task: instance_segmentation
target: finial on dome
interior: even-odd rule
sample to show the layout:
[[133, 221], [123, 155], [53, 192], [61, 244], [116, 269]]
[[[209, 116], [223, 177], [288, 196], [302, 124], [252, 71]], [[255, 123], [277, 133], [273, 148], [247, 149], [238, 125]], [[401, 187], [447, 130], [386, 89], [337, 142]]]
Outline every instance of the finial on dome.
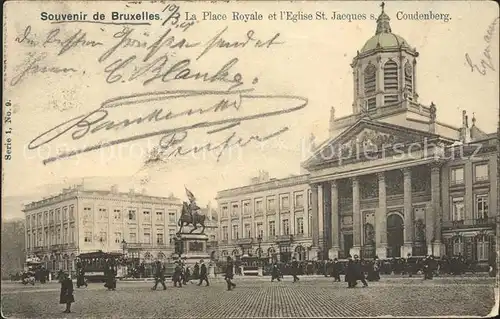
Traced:
[[385, 33], [391, 33], [390, 20], [389, 16], [385, 13], [384, 8], [385, 8], [385, 4], [383, 1], [380, 6], [382, 9], [381, 13], [377, 19], [377, 25], [376, 34]]
[[335, 109], [332, 105], [330, 112], [330, 116], [331, 120], [334, 120], [335, 118]]
[[473, 111], [472, 118], [472, 125], [474, 126], [476, 121], [475, 114]]

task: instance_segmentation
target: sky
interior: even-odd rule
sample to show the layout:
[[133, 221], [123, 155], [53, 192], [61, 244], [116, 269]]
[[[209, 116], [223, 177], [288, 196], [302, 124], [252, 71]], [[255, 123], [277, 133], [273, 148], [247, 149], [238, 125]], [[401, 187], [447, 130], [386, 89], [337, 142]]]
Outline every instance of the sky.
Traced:
[[[352, 113], [353, 82], [350, 64], [356, 53], [375, 32], [376, 23], [369, 15], [380, 15], [380, 2], [276, 2], [205, 3], [179, 3], [181, 17], [194, 12], [199, 20], [184, 31], [181, 25], [174, 26], [168, 35], [201, 45], [190, 48], [160, 48], [155, 57], [167, 54], [169, 65], [184, 59], [191, 59], [190, 68], [214, 74], [228, 61], [239, 59], [229, 70], [231, 80], [239, 72], [245, 84], [237, 89], [253, 88], [251, 94], [276, 96], [272, 99], [240, 99], [237, 94], [229, 94], [228, 101], [242, 102], [239, 109], [233, 108], [224, 113], [174, 119], [165, 124], [159, 123], [99, 131], [76, 140], [67, 134], [33, 150], [27, 148], [31, 141], [44, 132], [68, 120], [97, 109], [104, 101], [120, 96], [163, 90], [219, 90], [228, 88], [228, 83], [194, 81], [153, 81], [144, 86], [145, 77], [130, 79], [131, 73], [147, 66], [142, 60], [147, 50], [132, 47], [144, 41], [150, 46], [169, 27], [156, 20], [149, 25], [131, 26], [129, 46], [119, 48], [106, 59], [98, 59], [124, 37], [123, 26], [92, 23], [68, 23], [54, 24], [40, 20], [40, 13], [105, 13], [110, 21], [111, 12], [126, 13], [157, 13], [165, 20], [173, 6], [162, 12], [166, 4], [156, 3], [131, 4], [108, 2], [58, 3], [48, 2], [9, 2], [4, 6], [6, 41], [6, 70], [4, 80], [4, 96], [11, 101], [12, 123], [3, 130], [12, 130], [3, 136], [11, 138], [12, 160], [3, 160], [2, 195], [14, 199], [6, 218], [22, 216], [17, 203], [56, 193], [63, 187], [84, 182], [85, 188], [106, 189], [116, 183], [122, 191], [145, 189], [151, 195], [167, 196], [171, 193], [185, 200], [184, 186], [193, 192], [201, 205], [215, 204], [217, 191], [244, 185], [262, 169], [278, 178], [300, 173], [300, 164], [307, 155], [309, 136], [314, 133], [318, 144], [328, 138], [328, 122], [332, 105], [338, 118]], [[499, 91], [498, 78], [498, 7], [492, 2], [464, 2], [386, 1], [385, 11], [391, 19], [392, 32], [401, 36], [419, 52], [416, 86], [422, 105], [436, 104], [438, 121], [460, 127], [462, 109], [476, 116], [478, 127], [489, 133], [495, 132], [498, 124]], [[152, 165], [145, 165], [148, 151], [169, 140], [161, 135], [114, 146], [43, 164], [43, 160], [57, 154], [123, 138], [202, 121], [221, 120], [240, 115], [251, 115], [301, 106], [305, 98], [308, 104], [296, 111], [276, 116], [246, 121], [235, 127], [208, 135], [206, 127], [192, 130], [181, 144], [184, 149], [222, 143], [234, 133], [233, 141], [239, 137], [246, 140], [256, 135], [262, 137], [284, 130], [280, 135], [261, 142], [252, 141], [245, 146], [226, 149], [217, 161], [218, 151], [174, 158]], [[152, 101], [108, 108], [108, 120], [120, 121], [148, 115], [157, 107], [181, 112], [189, 108], [208, 107], [220, 101], [220, 96], [194, 97], [169, 101]], [[334, 11], [346, 14], [365, 14], [368, 19], [360, 21], [268, 21], [269, 13], [287, 11], [301, 15], [323, 11], [328, 17]], [[213, 48], [195, 60], [219, 33], [227, 42], [244, 41], [249, 31], [262, 43], [273, 38], [279, 43], [266, 48], [257, 48], [254, 43], [236, 48]], [[449, 14], [450, 22], [397, 20], [397, 12], [429, 12]], [[107, 71], [114, 61], [122, 62], [133, 54], [137, 58], [121, 70], [122, 79], [113, 83], [106, 83]], [[472, 70], [465, 58], [467, 53], [473, 63], [480, 65], [486, 49], [490, 54], [494, 70], [488, 69], [484, 75]], [[232, 11], [262, 14], [264, 20], [243, 22], [231, 20]], [[85, 33], [85, 40], [59, 55], [65, 41], [75, 34], [80, 37]], [[227, 21], [200, 20], [204, 11], [210, 11], [213, 19], [219, 14], [226, 14]], [[54, 67], [72, 69], [66, 72], [49, 70]]]

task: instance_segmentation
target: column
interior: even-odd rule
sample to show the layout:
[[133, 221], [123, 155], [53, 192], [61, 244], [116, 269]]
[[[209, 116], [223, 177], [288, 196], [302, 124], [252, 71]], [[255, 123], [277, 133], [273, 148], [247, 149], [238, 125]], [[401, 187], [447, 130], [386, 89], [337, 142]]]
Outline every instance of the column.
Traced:
[[428, 243], [428, 253], [432, 254], [436, 257], [440, 257], [442, 252], [441, 235], [441, 207], [440, 184], [440, 176], [441, 164], [437, 163], [431, 166], [431, 214], [433, 242], [431, 247], [431, 243]]
[[312, 245], [309, 258], [312, 259], [316, 259], [317, 253], [319, 249], [319, 215], [318, 202], [319, 198], [318, 193], [318, 184], [311, 184], [311, 191], [312, 211], [311, 210], [312, 217], [312, 225], [311, 229]]
[[385, 172], [377, 173], [378, 181], [378, 192], [379, 204], [375, 214], [376, 226], [376, 255], [382, 259], [386, 258], [387, 254], [387, 229], [386, 225], [387, 217], [386, 191]]
[[361, 231], [362, 227], [361, 223], [360, 202], [360, 196], [359, 181], [357, 177], [352, 177], [352, 185], [353, 207], [353, 246], [350, 251], [351, 256], [360, 255], [361, 245]]
[[339, 225], [339, 215], [338, 192], [338, 188], [337, 181], [333, 180], [335, 181], [331, 181], [331, 228], [332, 248], [330, 249], [329, 256], [330, 259], [337, 258], [339, 257], [338, 254], [340, 248], [339, 237], [340, 232]]
[[405, 258], [408, 254], [412, 254], [413, 239], [414, 231], [413, 219], [412, 202], [412, 197], [411, 174], [411, 168], [404, 168], [403, 171], [404, 202], [404, 243], [403, 250], [401, 256]]
[[303, 220], [304, 234], [305, 237], [309, 238], [312, 236], [309, 232], [309, 220], [311, 212], [310, 210], [309, 197], [309, 189], [304, 190], [304, 197], [303, 195], [304, 200], [303, 204], [304, 210]]
[[465, 220], [469, 220], [474, 219], [474, 204], [473, 185], [474, 181], [473, 170], [473, 166], [471, 161], [465, 163], [464, 168], [464, 181], [465, 185], [464, 208], [464, 216], [461, 217]]
[[289, 203], [288, 207], [289, 211], [289, 234], [296, 236], [295, 235], [295, 218], [296, 220], [295, 213], [295, 193], [291, 192], [290, 194], [289, 192]]

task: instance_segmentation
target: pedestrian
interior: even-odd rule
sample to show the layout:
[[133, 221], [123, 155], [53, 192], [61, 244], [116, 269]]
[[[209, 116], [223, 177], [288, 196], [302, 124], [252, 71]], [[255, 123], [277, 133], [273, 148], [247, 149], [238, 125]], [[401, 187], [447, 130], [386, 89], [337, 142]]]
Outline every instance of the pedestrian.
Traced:
[[114, 261], [113, 259], [108, 259], [106, 262], [105, 268], [105, 272], [106, 282], [104, 286], [106, 287], [108, 291], [112, 290], [113, 292], [116, 288], [116, 277], [115, 279], [116, 274], [116, 270], [115, 266]]
[[423, 263], [424, 268], [423, 270], [424, 276], [424, 280], [428, 279], [431, 280], [433, 279], [433, 263], [431, 257], [432, 256], [426, 255], [425, 259]]
[[356, 283], [358, 279], [359, 280], [363, 283], [363, 287], [367, 287], [368, 285], [365, 279], [365, 276], [362, 267], [361, 261], [360, 261], [358, 256], [356, 255], [354, 256], [355, 272], [355, 277]]
[[379, 271], [380, 269], [380, 264], [377, 256], [375, 256], [373, 261], [370, 264], [368, 270], [367, 278], [365, 278], [369, 281], [379, 281], [380, 279]]
[[341, 264], [339, 263], [337, 258], [334, 258], [333, 262], [331, 266], [332, 268], [332, 277], [333, 277], [335, 282], [339, 282], [341, 281], [340, 276], [341, 268]]
[[193, 268], [193, 272], [192, 277], [194, 280], [198, 280], [200, 277], [200, 266], [198, 262], [196, 262]]
[[[198, 286], [201, 286], [204, 280], [206, 282], [206, 286], [209, 286], [208, 276], [207, 267], [204, 262], [203, 260], [200, 260], [199, 273], [199, 282]], [[196, 269], [195, 270], [196, 272]]]
[[76, 286], [77, 284], [77, 288], [79, 288], [83, 286], [87, 287], [88, 285], [85, 279], [85, 271], [84, 266], [80, 260], [78, 259], [76, 266], [76, 271], [77, 281]]
[[273, 282], [275, 278], [276, 279], [279, 281], [281, 281], [280, 277], [281, 277], [279, 268], [278, 267], [277, 262], [274, 262], [272, 266], [271, 277], [271, 282]]
[[175, 288], [176, 287], [181, 288], [182, 286], [182, 276], [183, 278], [181, 262], [177, 261], [175, 263], [174, 275], [173, 273], [172, 279]]
[[227, 284], [227, 290], [230, 291], [236, 287], [236, 284], [233, 283], [232, 280], [234, 276], [234, 265], [231, 259], [232, 258], [228, 256], [227, 258], [227, 262], [225, 274], [225, 280]]
[[62, 279], [60, 280], [61, 284], [60, 297], [60, 304], [66, 304], [66, 308], [64, 312], [65, 313], [70, 313], [71, 303], [75, 302], [75, 300], [73, 294], [73, 283], [71, 279], [68, 274], [69, 273], [66, 273], [62, 274]]
[[156, 290], [158, 284], [161, 283], [162, 287], [163, 285], [163, 290], [166, 290], [165, 279], [165, 268], [163, 264], [158, 260], [155, 263], [155, 277], [154, 275], [155, 282], [154, 287], [153, 285], [152, 290]]
[[291, 272], [293, 277], [293, 281], [295, 284], [295, 282], [300, 280], [298, 276], [297, 277], [299, 270], [299, 265], [297, 260], [295, 259], [297, 258], [293, 258], [292, 260], [291, 267]]
[[357, 283], [356, 276], [356, 267], [355, 263], [350, 255], [349, 254], [348, 259], [348, 260], [345, 271], [345, 280], [348, 284], [348, 288], [353, 288], [355, 287]]

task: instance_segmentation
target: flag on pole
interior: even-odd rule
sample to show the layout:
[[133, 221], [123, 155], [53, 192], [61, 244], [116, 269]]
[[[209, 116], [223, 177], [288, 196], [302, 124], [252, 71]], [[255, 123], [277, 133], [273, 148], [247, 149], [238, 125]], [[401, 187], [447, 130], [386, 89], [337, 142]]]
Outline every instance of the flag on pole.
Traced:
[[186, 194], [190, 202], [192, 202], [196, 200], [196, 199], [194, 195], [191, 191], [186, 188], [186, 185], [185, 188]]

